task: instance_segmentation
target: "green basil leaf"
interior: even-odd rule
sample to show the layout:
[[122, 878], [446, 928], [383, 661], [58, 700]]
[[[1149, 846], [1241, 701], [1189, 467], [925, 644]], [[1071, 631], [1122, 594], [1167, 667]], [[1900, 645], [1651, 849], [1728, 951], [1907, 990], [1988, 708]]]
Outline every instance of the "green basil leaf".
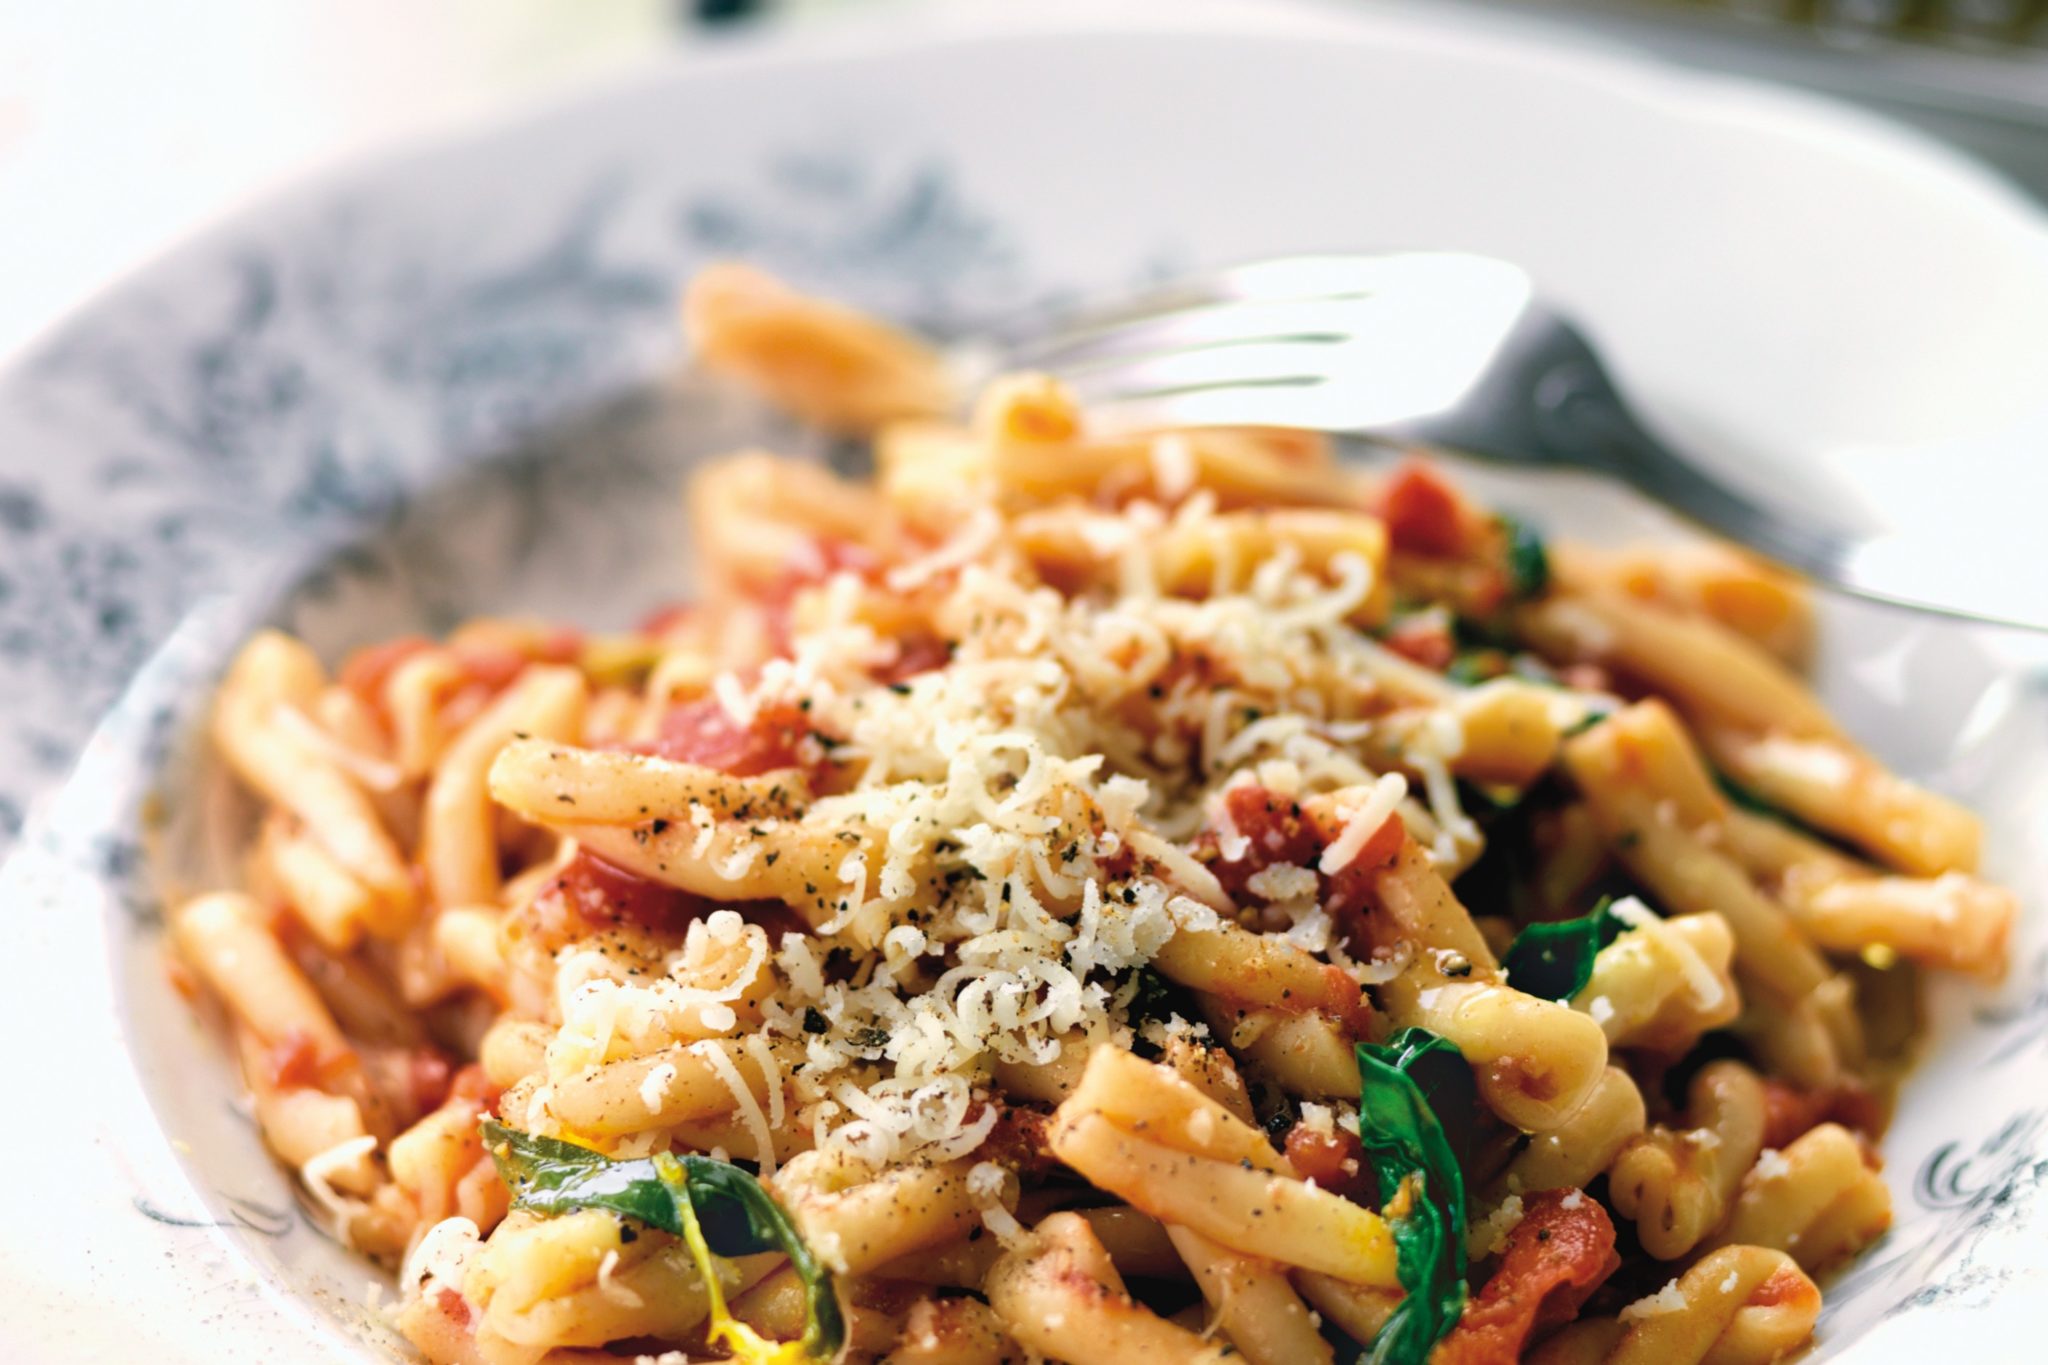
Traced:
[[575, 1144], [519, 1131], [487, 1118], [481, 1126], [485, 1146], [512, 1194], [512, 1206], [551, 1216], [587, 1209], [607, 1210], [679, 1237], [686, 1237], [694, 1223], [711, 1252], [729, 1258], [778, 1249], [786, 1254], [805, 1287], [808, 1312], [802, 1346], [806, 1355], [823, 1361], [835, 1357], [844, 1341], [845, 1325], [832, 1276], [801, 1237], [792, 1220], [753, 1175], [733, 1165], [696, 1154], [617, 1160]]
[[1475, 686], [1510, 672], [1510, 658], [1504, 651], [1489, 646], [1459, 650], [1445, 670], [1445, 678], [1462, 686]]
[[1368, 1359], [1375, 1365], [1424, 1365], [1437, 1342], [1456, 1326], [1467, 1295], [1464, 1239], [1467, 1211], [1459, 1145], [1469, 1145], [1478, 1100], [1471, 1070], [1454, 1045], [1425, 1029], [1403, 1029], [1385, 1045], [1361, 1044], [1355, 1049], [1361, 1084], [1360, 1136], [1385, 1200], [1397, 1206], [1405, 1194], [1407, 1207], [1391, 1217], [1398, 1273], [1406, 1295], [1371, 1343]]
[[1505, 557], [1512, 590], [1516, 597], [1524, 599], [1539, 596], [1547, 590], [1550, 582], [1550, 569], [1546, 547], [1542, 537], [1526, 523], [1512, 516], [1500, 515], [1499, 521], [1507, 537]]
[[484, 1143], [513, 1196], [514, 1206], [552, 1216], [593, 1207], [614, 1212], [675, 1235], [682, 1231], [671, 1193], [659, 1179], [650, 1160], [613, 1161], [602, 1154], [571, 1143], [518, 1131], [486, 1118], [483, 1124]]
[[1551, 1000], [1566, 1001], [1575, 997], [1591, 977], [1595, 956], [1629, 927], [1611, 913], [1611, 898], [1604, 897], [1588, 915], [1564, 921], [1530, 924], [1517, 935], [1502, 959], [1511, 985], [1522, 992]]

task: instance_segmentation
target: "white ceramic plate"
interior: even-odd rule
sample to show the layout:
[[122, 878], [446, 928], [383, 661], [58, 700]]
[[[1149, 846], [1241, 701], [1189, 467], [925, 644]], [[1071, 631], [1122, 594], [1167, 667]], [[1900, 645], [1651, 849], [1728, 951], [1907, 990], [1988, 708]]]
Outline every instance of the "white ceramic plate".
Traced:
[[[254, 622], [282, 619], [328, 651], [494, 607], [613, 622], [678, 591], [674, 484], [688, 460], [743, 436], [749, 419], [676, 383], [672, 291], [707, 256], [738, 253], [896, 316], [955, 323], [1044, 292], [1124, 281], [1173, 266], [1284, 251], [1428, 244], [1522, 260], [1595, 327], [1656, 416], [1725, 453], [1784, 457], [1777, 476], [1823, 487], [1845, 451], [1971, 448], [1988, 461], [2040, 414], [2048, 341], [2048, 235], [2002, 187], [1901, 134], [1817, 104], [1517, 39], [1483, 38], [1398, 11], [1280, 21], [1207, 7], [1154, 21], [1153, 10], [960, 24], [906, 47], [841, 34], [808, 51], [736, 52], [670, 65], [520, 121], [352, 171], [239, 219], [121, 285], [0, 379], [0, 815], [15, 822], [89, 744], [60, 794], [41, 798], [3, 876], [10, 949], [0, 967], [0, 1028], [8, 1057], [0, 1118], [0, 1359], [360, 1359], [398, 1348], [364, 1304], [371, 1276], [310, 1228], [237, 1105], [231, 1073], [163, 976], [156, 891], [213, 874], [236, 811], [184, 739], [225, 652]], [[2048, 1256], [2048, 985], [2030, 920], [2014, 980], [1996, 994], [1943, 993], [1937, 1044], [1887, 1145], [1899, 1227], [1829, 1302], [1824, 1353], [1896, 1361], [1970, 1348], [1980, 1360], [2030, 1358]], [[2037, 895], [2048, 883], [2044, 689], [1973, 632], [1868, 610], [1831, 609], [1821, 681], [1829, 699], [1885, 757], [1988, 812], [1994, 873]], [[1613, 535], [1644, 513], [1606, 490], [1510, 485], [1504, 495], [1564, 530]]]

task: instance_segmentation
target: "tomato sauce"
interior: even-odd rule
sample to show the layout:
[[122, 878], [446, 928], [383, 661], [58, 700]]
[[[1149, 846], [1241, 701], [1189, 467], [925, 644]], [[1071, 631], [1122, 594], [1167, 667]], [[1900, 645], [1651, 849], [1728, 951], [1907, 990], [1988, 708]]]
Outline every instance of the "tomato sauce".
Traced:
[[1523, 1220], [1512, 1231], [1494, 1274], [1468, 1304], [1457, 1326], [1431, 1356], [1432, 1365], [1514, 1365], [1530, 1337], [1569, 1322], [1588, 1298], [1620, 1265], [1613, 1224], [1602, 1205], [1577, 1190], [1552, 1190], [1525, 1196]]
[[1327, 847], [1342, 837], [1343, 827], [1327, 814], [1310, 814], [1297, 801], [1261, 787], [1249, 785], [1229, 789], [1222, 798], [1230, 823], [1247, 843], [1240, 857], [1226, 859], [1218, 831], [1208, 828], [1197, 839], [1194, 849], [1234, 900], [1255, 899], [1247, 883], [1269, 866], [1294, 865], [1317, 870], [1323, 904], [1354, 933], [1363, 926], [1356, 922], [1369, 906], [1372, 880], [1397, 855], [1407, 832], [1398, 814], [1391, 814], [1367, 839], [1356, 855], [1335, 873], [1322, 873], [1319, 864]]
[[1397, 551], [1430, 557], [1453, 558], [1465, 553], [1471, 542], [1462, 500], [1454, 488], [1429, 466], [1412, 460], [1396, 469], [1381, 493], [1381, 513], [1387, 524], [1390, 546]]
[[1298, 1123], [1285, 1135], [1283, 1151], [1301, 1178], [1313, 1180], [1319, 1187], [1366, 1206], [1375, 1205], [1376, 1183], [1366, 1162], [1362, 1143], [1357, 1136], [1341, 1128], [1324, 1133]]

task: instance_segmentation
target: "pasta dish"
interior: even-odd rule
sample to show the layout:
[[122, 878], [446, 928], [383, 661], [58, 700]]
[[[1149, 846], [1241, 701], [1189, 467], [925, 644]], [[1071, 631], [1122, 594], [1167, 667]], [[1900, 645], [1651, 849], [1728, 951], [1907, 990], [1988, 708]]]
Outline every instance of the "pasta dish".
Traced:
[[1771, 1362], [1808, 1343], [1826, 1278], [1886, 1230], [1891, 1211], [1876, 1146], [1914, 1043], [1922, 972], [2001, 973], [2015, 899], [1976, 877], [1976, 819], [1881, 767], [1797, 680], [1812, 624], [1800, 585], [1720, 545], [1601, 549], [1546, 541], [1417, 462], [1361, 470], [1295, 430], [1099, 430], [1053, 379], [1010, 375], [963, 401], [935, 352], [893, 329], [734, 264], [701, 274], [683, 303], [698, 362], [873, 450], [871, 481], [752, 451], [703, 466], [689, 488], [697, 566], [692, 599], [618, 635], [498, 618], [359, 650], [331, 673], [302, 642], [268, 631], [241, 649], [218, 692], [211, 739], [260, 806], [241, 888], [197, 895], [172, 914], [179, 963], [231, 1034], [264, 1138], [337, 1237], [398, 1275], [393, 1322], [429, 1362], [501, 1365], [641, 1360], [988, 1362]]

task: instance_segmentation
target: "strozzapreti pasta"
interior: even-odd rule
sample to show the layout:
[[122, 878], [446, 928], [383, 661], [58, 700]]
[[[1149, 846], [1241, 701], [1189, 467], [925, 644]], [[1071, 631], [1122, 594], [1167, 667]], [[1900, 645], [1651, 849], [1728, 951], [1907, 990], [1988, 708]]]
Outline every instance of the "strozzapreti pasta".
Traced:
[[1918, 971], [2001, 972], [2015, 901], [1975, 875], [1978, 829], [1968, 812], [1883, 770], [1796, 679], [1812, 620], [1795, 582], [1722, 547], [1602, 551], [1556, 544], [1475, 505], [1423, 463], [1362, 473], [1299, 431], [1097, 432], [1058, 383], [1029, 374], [995, 381], [964, 417], [936, 354], [889, 328], [729, 265], [696, 280], [684, 308], [701, 360], [821, 423], [872, 439], [872, 481], [746, 452], [695, 475], [696, 597], [617, 636], [498, 619], [359, 651], [332, 673], [299, 641], [266, 632], [235, 659], [212, 716], [218, 753], [264, 806], [241, 887], [194, 898], [171, 917], [181, 961], [222, 1007], [265, 1138], [339, 1237], [398, 1273], [396, 1326], [429, 1361], [517, 1365], [627, 1359], [1148, 1362], [1771, 1362], [1808, 1341], [1826, 1276], [1884, 1231], [1891, 1213], [1877, 1155]]

